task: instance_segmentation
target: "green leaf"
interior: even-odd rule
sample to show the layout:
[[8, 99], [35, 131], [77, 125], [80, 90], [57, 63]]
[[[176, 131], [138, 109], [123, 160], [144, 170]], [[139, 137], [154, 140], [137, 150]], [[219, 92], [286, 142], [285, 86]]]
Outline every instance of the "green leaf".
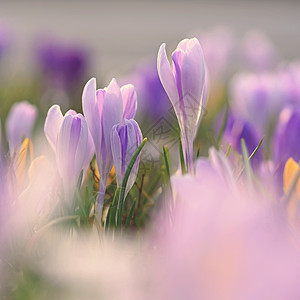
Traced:
[[257, 152], [261, 146], [264, 138], [262, 138], [259, 143], [257, 147], [256, 147], [252, 153], [249, 158], [249, 161], [251, 161], [254, 156]]
[[226, 154], [226, 158], [228, 158], [230, 153], [231, 148], [231, 144], [229, 144]]
[[[261, 146], [264, 138], [262, 138], [259, 143], [258, 145], [251, 154], [248, 159], [249, 163], [250, 162]], [[245, 170], [245, 166], [244, 166], [237, 177], [237, 182]], [[248, 154], [248, 151], [247, 152]]]
[[129, 213], [126, 219], [125, 224], [125, 228], [126, 230], [129, 225], [131, 220], [134, 213], [135, 208], [136, 204], [136, 200], [134, 200], [131, 206], [131, 208]]
[[127, 169], [124, 176], [120, 192], [119, 206], [118, 209], [118, 219], [117, 223], [118, 227], [121, 227], [123, 211], [123, 206], [125, 198], [125, 192], [129, 176], [135, 162], [139, 154], [147, 141], [147, 137], [146, 139], [145, 137], [135, 152], [130, 161]]
[[182, 143], [181, 138], [179, 138], [179, 148], [180, 158], [181, 168], [182, 174], [185, 174], [186, 173], [186, 169], [184, 157]]
[[114, 196], [114, 197], [110, 205], [106, 219], [105, 229], [107, 230], [109, 227], [113, 228], [116, 224], [115, 225], [116, 220], [117, 206], [117, 200], [119, 195], [120, 189], [118, 188], [115, 193]]
[[166, 169], [166, 173], [167, 171], [168, 178], [170, 178], [170, 174], [169, 161], [169, 151], [167, 146], [163, 146], [163, 153]]

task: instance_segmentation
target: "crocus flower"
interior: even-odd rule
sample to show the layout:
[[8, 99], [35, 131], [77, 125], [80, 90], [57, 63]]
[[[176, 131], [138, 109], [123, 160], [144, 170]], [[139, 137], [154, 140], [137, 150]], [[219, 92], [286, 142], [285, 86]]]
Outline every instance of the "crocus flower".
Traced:
[[[228, 145], [230, 144], [235, 150], [241, 153], [241, 139], [244, 139], [249, 153], [250, 155], [258, 145], [263, 136], [251, 122], [244, 120], [246, 119], [239, 118], [235, 116], [229, 111], [225, 130], [223, 136], [223, 142]], [[253, 159], [256, 161], [261, 161], [261, 148], [255, 155]]]
[[270, 73], [262, 73], [258, 74], [252, 73], [239, 73], [232, 79], [230, 87], [230, 106], [234, 115], [240, 118], [253, 123], [262, 133], [266, 133], [270, 127], [277, 119], [282, 108], [285, 103], [281, 86], [276, 74]]
[[[50, 145], [54, 152], [56, 152], [57, 144], [57, 140], [60, 128], [64, 119], [64, 117], [59, 106], [60, 105], [53, 105], [48, 111], [44, 126], [44, 132], [47, 139]], [[84, 173], [86, 171], [93, 156], [95, 151], [93, 141], [90, 133], [88, 129], [88, 139], [85, 160], [83, 166]], [[64, 115], [66, 116], [70, 114], [72, 115], [76, 115], [77, 114], [74, 110], [70, 110]]]
[[172, 68], [170, 65], [166, 55], [165, 44], [161, 45], [158, 53], [157, 64], [158, 74], [165, 90], [174, 108], [178, 121], [181, 132], [181, 137], [185, 154], [187, 167], [189, 172], [193, 172], [193, 143], [197, 130], [202, 109], [205, 103], [206, 88], [205, 87], [206, 78], [205, 65], [203, 54], [199, 41], [195, 38], [191, 39], [185, 39], [180, 42], [172, 55]]
[[275, 164], [276, 168], [278, 168], [278, 173], [281, 184], [282, 187], [282, 178], [283, 168], [286, 161], [291, 157], [296, 161], [300, 161], [300, 146], [298, 137], [300, 130], [300, 108], [287, 107], [281, 112], [277, 126], [275, 130], [273, 141], [273, 157]]
[[87, 152], [88, 134], [88, 130], [86, 122], [84, 118], [81, 114], [71, 113], [66, 114], [60, 127], [57, 139], [56, 150], [56, 157], [57, 167], [60, 175], [63, 181], [65, 196], [67, 197], [69, 196], [69, 192], [72, 188], [74, 189], [80, 174], [83, 169], [84, 164], [86, 157]]
[[[297, 282], [300, 271], [299, 264], [295, 263], [299, 257], [298, 244], [292, 236], [284, 214], [284, 207], [263, 197], [253, 197], [241, 190], [236, 196], [223, 185], [213, 172], [209, 172], [207, 180], [206, 173], [201, 177], [188, 175], [172, 178], [172, 186], [176, 187], [174, 192], [176, 204], [173, 219], [173, 227], [169, 226], [169, 220], [162, 219], [153, 235], [155, 240], [160, 239], [156, 244], [157, 261], [152, 263], [157, 265], [157, 272], [155, 277], [160, 288], [161, 297], [155, 299], [176, 299], [183, 298], [188, 299], [256, 299], [262, 297], [266, 299], [290, 299], [297, 298], [300, 290]], [[164, 285], [159, 285], [160, 280], [164, 280]], [[267, 266], [262, 272], [262, 264]]]
[[[130, 161], [142, 140], [142, 134], [140, 129], [136, 121], [132, 119], [129, 120], [125, 119], [124, 122], [113, 126], [111, 134], [111, 144], [113, 159], [114, 164], [115, 168], [116, 177], [118, 186], [120, 187], [122, 183], [124, 176]], [[133, 185], [135, 181], [137, 175], [139, 162], [139, 157], [138, 157], [132, 169], [126, 186], [125, 197]]]
[[102, 209], [108, 176], [113, 166], [113, 157], [111, 147], [111, 131], [114, 125], [121, 123], [124, 119], [132, 119], [135, 114], [137, 105], [136, 98], [136, 94], [133, 85], [125, 85], [120, 88], [115, 79], [112, 79], [107, 88], [96, 90], [96, 79], [93, 78], [89, 80], [84, 88], [82, 100], [83, 111], [94, 142], [95, 148], [97, 164], [100, 176], [98, 202], [98, 211], [102, 213]]
[[168, 97], [162, 85], [157, 72], [156, 61], [150, 60], [145, 62], [144, 62], [135, 69], [129, 76], [124, 79], [124, 82], [128, 82], [133, 83], [136, 90], [139, 101], [139, 106], [137, 110], [137, 114], [136, 118], [139, 122], [145, 122], [145, 118], [148, 118], [153, 121], [157, 121], [162, 116], [166, 117], [171, 107]]
[[21, 102], [15, 103], [12, 107], [8, 115], [6, 122], [6, 133], [9, 145], [10, 156], [13, 156], [18, 150], [21, 145], [23, 137], [27, 137], [30, 138], [32, 131], [37, 115], [37, 111], [36, 107], [32, 105], [25, 101]]
[[38, 41], [36, 58], [38, 65], [46, 79], [47, 85], [53, 88], [65, 89], [69, 90], [82, 82], [86, 72], [88, 63], [88, 57], [86, 49], [78, 45], [65, 44], [58, 40], [47, 38], [49, 39], [44, 38]]

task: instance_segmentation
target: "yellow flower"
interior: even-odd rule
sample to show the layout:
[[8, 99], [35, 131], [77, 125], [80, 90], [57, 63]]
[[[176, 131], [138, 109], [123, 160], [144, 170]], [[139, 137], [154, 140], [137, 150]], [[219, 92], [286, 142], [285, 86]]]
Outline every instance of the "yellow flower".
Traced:
[[[300, 171], [300, 166], [296, 161], [291, 158], [289, 158], [285, 165], [284, 169], [283, 178], [283, 187], [285, 195], [287, 195], [290, 193], [290, 189], [293, 188], [292, 194], [290, 195], [290, 199], [288, 199], [287, 209], [288, 219], [292, 227], [300, 229], [300, 221], [298, 217], [300, 209], [300, 179], [299, 175]], [[293, 189], [294, 183], [295, 185]]]

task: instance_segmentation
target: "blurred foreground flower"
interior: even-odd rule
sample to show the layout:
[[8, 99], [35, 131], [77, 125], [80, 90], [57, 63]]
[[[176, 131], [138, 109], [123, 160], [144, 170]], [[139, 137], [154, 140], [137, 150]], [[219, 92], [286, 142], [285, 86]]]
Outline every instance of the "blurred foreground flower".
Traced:
[[23, 137], [31, 138], [32, 131], [37, 115], [37, 111], [36, 107], [32, 105], [25, 101], [17, 103], [13, 104], [13, 105], [7, 117], [6, 122], [6, 132], [7, 138], [9, 145], [9, 149], [11, 157], [16, 153], [21, 145]]
[[194, 299], [264, 299], [273, 300], [296, 299], [300, 291], [297, 278], [300, 274], [300, 266], [298, 262], [300, 257], [298, 239], [291, 234], [284, 207], [254, 191], [245, 189], [244, 185], [236, 186], [235, 190], [230, 189], [224, 177], [231, 178], [229, 165], [219, 168], [221, 160], [215, 161], [200, 158], [196, 163], [197, 167], [196, 175], [175, 176], [171, 179], [172, 183], [174, 199], [176, 204], [173, 217], [173, 226], [168, 226], [169, 220], [162, 218], [158, 224], [160, 235], [154, 232], [154, 240], [159, 241], [156, 247], [157, 267], [159, 271], [156, 275], [157, 281], [164, 280], [164, 284], [160, 286], [160, 299], [179, 299], [183, 298]]
[[199, 41], [195, 38], [191, 39], [185, 39], [180, 42], [172, 55], [172, 69], [166, 56], [165, 44], [161, 45], [158, 53], [157, 64], [158, 73], [163, 86], [174, 108], [178, 121], [181, 132], [181, 136], [187, 168], [191, 174], [193, 171], [193, 143], [199, 123], [201, 114], [206, 101], [206, 79], [205, 64], [202, 50]]

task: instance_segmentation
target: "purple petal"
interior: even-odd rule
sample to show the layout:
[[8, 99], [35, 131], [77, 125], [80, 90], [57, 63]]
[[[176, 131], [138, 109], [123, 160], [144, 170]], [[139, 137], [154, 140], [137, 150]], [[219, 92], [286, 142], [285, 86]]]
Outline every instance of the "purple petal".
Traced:
[[44, 130], [45, 135], [50, 145], [55, 152], [56, 149], [56, 143], [59, 130], [63, 120], [63, 116], [60, 108], [59, 105], [53, 105], [48, 111], [47, 116], [45, 121]]
[[6, 122], [6, 131], [7, 137], [9, 144], [10, 154], [11, 156], [17, 151], [20, 146], [22, 142], [22, 137], [31, 137], [31, 132], [37, 116], [37, 111], [36, 107], [32, 105], [25, 101], [23, 102], [15, 103], [12, 107], [8, 115]]
[[120, 137], [118, 131], [119, 124], [112, 127], [111, 142], [111, 146], [114, 164], [116, 177], [118, 186], [120, 186], [122, 182], [123, 179], [122, 174], [122, 147]]
[[132, 84], [128, 84], [121, 87], [121, 91], [123, 103], [123, 119], [130, 119], [134, 118], [137, 108], [137, 95], [134, 87]]
[[63, 179], [66, 178], [66, 179], [70, 178], [72, 173], [74, 173], [70, 169], [72, 163], [69, 163], [69, 160], [72, 160], [74, 163], [74, 157], [73, 155], [73, 160], [70, 156], [69, 150], [70, 144], [70, 140], [71, 130], [73, 122], [73, 117], [70, 115], [65, 117], [60, 128], [57, 140], [56, 153], [56, 157], [58, 170], [60, 175]]
[[81, 114], [77, 114], [74, 118], [78, 118], [76, 119], [80, 121], [80, 128], [77, 145], [76, 144], [75, 163], [74, 161], [75, 167], [75, 172], [76, 178], [80, 173], [82, 169], [83, 171], [84, 164], [88, 155], [87, 151], [88, 141], [88, 130], [86, 122], [84, 118]]
[[87, 83], [84, 88], [82, 98], [82, 105], [84, 114], [88, 127], [93, 138], [94, 144], [96, 149], [100, 149], [101, 127], [100, 115], [98, 103], [96, 95], [96, 79], [92, 77]]
[[176, 105], [179, 101], [179, 99], [177, 87], [175, 79], [170, 65], [166, 55], [165, 44], [162, 44], [159, 49], [157, 61], [157, 68], [159, 77], [164, 88], [171, 102], [175, 108], [176, 110]]
[[106, 151], [105, 155], [106, 163], [105, 170], [102, 172], [109, 173], [112, 167], [111, 141], [110, 143], [111, 130], [114, 125], [120, 123], [122, 119], [123, 110], [123, 106], [120, 89], [115, 79], [113, 79], [107, 88], [106, 93], [103, 104], [103, 110], [102, 121], [103, 135], [101, 143], [102, 152]]

